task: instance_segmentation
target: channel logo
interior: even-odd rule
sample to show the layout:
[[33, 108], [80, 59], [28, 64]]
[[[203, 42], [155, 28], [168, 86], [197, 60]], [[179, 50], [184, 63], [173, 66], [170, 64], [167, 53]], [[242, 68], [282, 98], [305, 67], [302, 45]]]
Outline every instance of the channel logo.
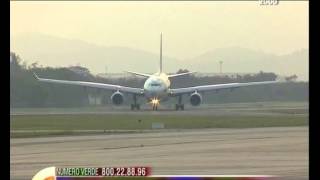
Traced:
[[55, 174], [56, 172], [55, 173], [56, 168], [54, 167], [49, 167], [44, 169], [43, 169], [38, 172], [32, 179], [33, 180], [56, 180]]

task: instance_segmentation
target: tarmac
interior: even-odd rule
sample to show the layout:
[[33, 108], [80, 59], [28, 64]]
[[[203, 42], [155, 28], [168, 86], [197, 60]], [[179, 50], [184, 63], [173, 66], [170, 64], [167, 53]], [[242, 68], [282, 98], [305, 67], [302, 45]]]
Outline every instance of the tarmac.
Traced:
[[198, 129], [194, 130], [160, 131], [146, 133], [73, 136], [67, 136], [32, 138], [12, 138], [10, 144], [10, 175], [12, 180], [19, 180], [30, 179], [40, 170], [46, 167], [52, 166], [61, 167], [112, 167], [145, 166], [152, 167], [152, 175], [275, 175], [281, 177], [280, 179], [308, 179], [308, 166], [309, 162], [308, 147], [308, 127], [283, 127], [261, 128], [231, 129]]

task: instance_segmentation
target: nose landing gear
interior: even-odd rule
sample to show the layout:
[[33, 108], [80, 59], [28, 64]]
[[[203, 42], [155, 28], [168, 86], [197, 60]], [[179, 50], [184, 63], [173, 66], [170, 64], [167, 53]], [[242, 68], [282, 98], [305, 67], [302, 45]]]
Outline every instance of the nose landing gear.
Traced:
[[152, 107], [154, 108], [152, 109], [156, 111], [158, 107], [157, 105], [153, 105]]
[[159, 103], [160, 103], [159, 99], [155, 98], [151, 99], [151, 102], [150, 102], [152, 105], [153, 110], [157, 110], [158, 108]]

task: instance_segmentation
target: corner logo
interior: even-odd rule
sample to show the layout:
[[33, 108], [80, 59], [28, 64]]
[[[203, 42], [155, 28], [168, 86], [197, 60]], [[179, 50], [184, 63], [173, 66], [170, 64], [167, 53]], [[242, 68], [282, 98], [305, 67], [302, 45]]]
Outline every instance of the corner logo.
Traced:
[[53, 167], [50, 167], [43, 169], [38, 172], [32, 179], [33, 180], [56, 180], [55, 175], [55, 169], [57, 168]]

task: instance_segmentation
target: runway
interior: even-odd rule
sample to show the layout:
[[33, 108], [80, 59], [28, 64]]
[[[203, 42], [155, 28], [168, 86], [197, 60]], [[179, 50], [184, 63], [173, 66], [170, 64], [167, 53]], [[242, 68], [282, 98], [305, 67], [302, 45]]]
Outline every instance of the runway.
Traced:
[[152, 174], [160, 175], [195, 174], [212, 175], [231, 174], [276, 175], [290, 177], [295, 177], [298, 179], [308, 179], [308, 127], [283, 127], [261, 128], [233, 129], [212, 129], [180, 130], [176, 132], [154, 132], [134, 134], [95, 135], [81, 136], [50, 137], [42, 138], [17, 138], [11, 139], [10, 145], [11, 149], [10, 154], [10, 171], [11, 179], [30, 179], [35, 173], [41, 169], [49, 166], [64, 167], [84, 167], [133, 166], [150, 166], [153, 170]]
[[299, 115], [303, 115], [308, 114], [308, 104], [304, 102], [293, 103], [291, 102], [287, 103], [273, 102], [262, 102], [260, 103], [234, 103], [224, 104], [206, 105], [202, 105], [199, 107], [193, 107], [186, 104], [185, 111], [177, 111], [172, 107], [160, 107], [158, 111], [154, 111], [148, 106], [141, 106], [142, 109], [138, 111], [132, 111], [127, 107], [116, 107], [112, 106], [104, 107], [82, 108], [19, 108], [10, 110], [10, 115], [20, 116], [27, 115], [62, 115], [91, 114], [98, 115], [96, 114], [117, 115], [156, 115], [181, 116], [188, 115], [205, 116], [212, 115], [225, 116], [226, 114], [231, 115], [237, 115], [253, 116], [257, 115], [270, 116], [278, 116], [290, 114]]

